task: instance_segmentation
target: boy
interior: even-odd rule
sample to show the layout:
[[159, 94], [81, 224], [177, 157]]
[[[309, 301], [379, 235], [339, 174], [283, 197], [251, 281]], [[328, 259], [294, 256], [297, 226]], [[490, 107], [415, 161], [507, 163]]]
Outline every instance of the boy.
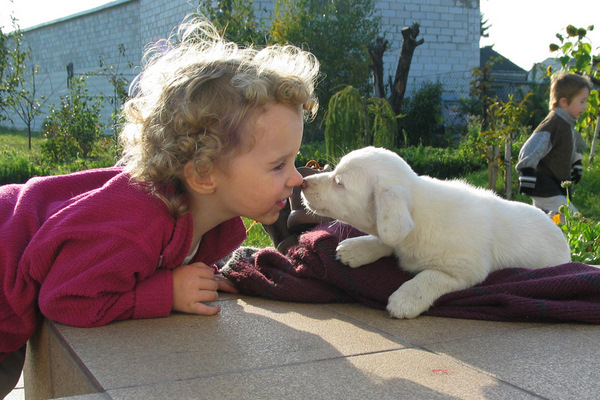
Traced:
[[[561, 186], [562, 182], [569, 180], [578, 183], [583, 173], [582, 156], [577, 150], [585, 145], [579, 133], [573, 128], [576, 121], [586, 109], [591, 89], [591, 82], [586, 78], [577, 74], [563, 73], [553, 77], [550, 94], [550, 112], [547, 116], [539, 125], [521, 149], [516, 169], [519, 174], [520, 192], [530, 196], [533, 201], [533, 205], [549, 213], [557, 213], [560, 206], [567, 203], [566, 194], [566, 189]], [[569, 207], [574, 212], [578, 211], [570, 202]]]

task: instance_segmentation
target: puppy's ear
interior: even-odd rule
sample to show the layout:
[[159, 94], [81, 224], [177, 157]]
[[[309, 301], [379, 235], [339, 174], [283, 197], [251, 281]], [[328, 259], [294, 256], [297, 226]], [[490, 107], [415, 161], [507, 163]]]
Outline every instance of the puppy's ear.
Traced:
[[394, 244], [401, 241], [414, 229], [415, 225], [410, 212], [411, 204], [411, 199], [407, 190], [398, 185], [393, 185], [388, 187], [376, 188], [374, 193], [375, 201], [375, 210], [378, 235], [383, 242], [387, 244]]

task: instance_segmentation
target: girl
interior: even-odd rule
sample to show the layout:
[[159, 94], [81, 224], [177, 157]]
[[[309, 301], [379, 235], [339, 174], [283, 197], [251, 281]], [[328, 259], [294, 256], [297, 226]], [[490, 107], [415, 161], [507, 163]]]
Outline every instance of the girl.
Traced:
[[12, 390], [22, 370], [26, 341], [32, 336], [42, 316], [72, 326], [93, 327], [124, 319], [166, 317], [172, 310], [209, 316], [219, 312], [219, 307], [205, 304], [217, 300], [217, 290], [236, 291], [226, 280], [218, 279], [210, 265], [231, 252], [246, 239], [241, 215], [269, 225], [276, 221], [294, 187], [303, 182], [293, 163], [301, 143], [304, 117], [312, 117], [318, 108], [314, 90], [319, 64], [313, 55], [291, 46], [272, 46], [259, 51], [225, 42], [209, 23], [193, 20], [180, 26], [177, 44], [159, 43], [150, 50], [133, 98], [124, 105], [125, 125], [120, 137], [125, 151], [120, 167], [85, 171], [63, 176], [34, 178], [24, 184], [0, 186], [0, 326], [0, 398]]

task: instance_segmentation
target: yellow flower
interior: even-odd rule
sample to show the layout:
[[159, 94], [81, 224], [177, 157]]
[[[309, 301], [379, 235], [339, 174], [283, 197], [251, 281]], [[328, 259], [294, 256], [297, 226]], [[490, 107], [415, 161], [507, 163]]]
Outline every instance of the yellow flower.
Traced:
[[561, 214], [554, 214], [551, 219], [555, 224], [560, 226], [561, 224]]

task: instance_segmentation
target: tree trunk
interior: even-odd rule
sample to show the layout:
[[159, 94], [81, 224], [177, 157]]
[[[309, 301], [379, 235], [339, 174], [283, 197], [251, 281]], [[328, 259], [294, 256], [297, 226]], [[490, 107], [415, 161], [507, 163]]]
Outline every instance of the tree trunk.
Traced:
[[400, 114], [402, 102], [405, 94], [410, 67], [415, 48], [424, 42], [424, 39], [417, 40], [416, 38], [419, 34], [419, 24], [415, 21], [412, 26], [403, 28], [401, 32], [403, 37], [403, 40], [400, 57], [397, 68], [390, 99], [390, 103], [396, 115]]
[[494, 191], [496, 190], [496, 186], [498, 170], [498, 165], [499, 147], [494, 145], [495, 146], [489, 146], [487, 150], [488, 168], [488, 185], [490, 189]]
[[378, 36], [375, 43], [367, 46], [369, 54], [372, 60], [370, 67], [373, 73], [374, 97], [386, 98], [384, 85], [383, 80], [383, 55], [387, 48], [388, 41]]
[[512, 138], [510, 134], [509, 134], [506, 140], [505, 145], [505, 199], [510, 200], [512, 196]]
[[600, 119], [600, 109], [597, 117], [595, 129], [594, 134], [591, 145], [590, 153], [589, 158], [589, 163], [592, 164], [594, 160], [595, 155], [595, 151], [599, 133]]

